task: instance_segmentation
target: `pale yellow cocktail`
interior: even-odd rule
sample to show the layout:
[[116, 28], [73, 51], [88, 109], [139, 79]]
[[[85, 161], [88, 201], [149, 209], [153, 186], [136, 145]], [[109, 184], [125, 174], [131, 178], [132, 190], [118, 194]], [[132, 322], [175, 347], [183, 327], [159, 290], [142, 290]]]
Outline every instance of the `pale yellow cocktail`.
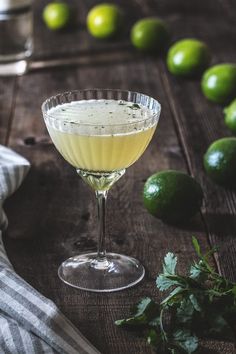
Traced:
[[[64, 104], [54, 108], [49, 111], [50, 117], [53, 118], [47, 126], [51, 137], [55, 145], [64, 158], [72, 165], [77, 168], [89, 171], [105, 171], [107, 172], [119, 170], [126, 168], [132, 164], [139, 158], [146, 148], [152, 137], [156, 127], [156, 121], [154, 124], [151, 118], [153, 114], [148, 108], [128, 102], [111, 100], [90, 100], [86, 101], [80, 101]], [[143, 119], [147, 119], [147, 126], [139, 125]]]

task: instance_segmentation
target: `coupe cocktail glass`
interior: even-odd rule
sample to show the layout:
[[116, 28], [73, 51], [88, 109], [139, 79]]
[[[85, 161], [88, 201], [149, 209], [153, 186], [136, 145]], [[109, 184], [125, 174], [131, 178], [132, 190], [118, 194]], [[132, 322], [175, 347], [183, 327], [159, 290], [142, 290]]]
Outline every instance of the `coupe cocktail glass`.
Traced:
[[92, 89], [68, 92], [51, 97], [43, 103], [42, 110], [45, 122], [51, 138], [57, 149], [65, 159], [76, 168], [77, 172], [88, 185], [95, 191], [98, 207], [99, 230], [98, 247], [97, 253], [89, 253], [71, 257], [62, 263], [58, 271], [59, 277], [66, 283], [74, 287], [85, 290], [97, 292], [110, 292], [124, 289], [132, 286], [141, 281], [145, 273], [144, 268], [138, 260], [124, 255], [112, 253], [106, 253], [105, 246], [105, 210], [107, 195], [111, 186], [124, 175], [125, 169], [131, 165], [143, 154], [153, 135], [157, 125], [161, 109], [160, 105], [155, 99], [143, 94], [129, 91], [102, 89]]

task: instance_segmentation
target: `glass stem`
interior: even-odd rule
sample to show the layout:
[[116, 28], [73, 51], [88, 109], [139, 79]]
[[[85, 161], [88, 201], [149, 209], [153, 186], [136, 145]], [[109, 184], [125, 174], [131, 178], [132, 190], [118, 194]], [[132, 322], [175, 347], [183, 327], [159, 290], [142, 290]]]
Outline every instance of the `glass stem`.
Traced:
[[98, 213], [99, 233], [98, 248], [97, 257], [97, 261], [100, 262], [107, 262], [106, 257], [105, 241], [106, 225], [106, 203], [108, 192], [107, 190], [103, 191], [99, 190], [95, 192], [96, 194], [97, 203], [98, 207]]

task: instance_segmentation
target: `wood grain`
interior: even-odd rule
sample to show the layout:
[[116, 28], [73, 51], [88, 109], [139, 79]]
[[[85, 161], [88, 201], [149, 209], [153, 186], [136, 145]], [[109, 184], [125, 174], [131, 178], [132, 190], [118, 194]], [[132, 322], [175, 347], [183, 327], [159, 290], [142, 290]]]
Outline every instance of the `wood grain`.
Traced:
[[[225, 189], [214, 184], [206, 175], [203, 168], [203, 156], [210, 143], [217, 139], [231, 135], [224, 124], [223, 115], [223, 107], [218, 106], [208, 102], [203, 96], [198, 83], [194, 81], [185, 81], [176, 79], [170, 76], [162, 64], [162, 74], [163, 84], [167, 93], [180, 139], [183, 147], [190, 172], [200, 180], [205, 192], [205, 204], [203, 210], [203, 216], [208, 229], [210, 239], [213, 244], [219, 245], [219, 253], [217, 259], [222, 273], [232, 280], [236, 281], [235, 266], [235, 247], [236, 225], [235, 221], [236, 201], [234, 191]], [[220, 62], [235, 62], [235, 53], [232, 47], [232, 43], [236, 38], [236, 32], [222, 15], [222, 12], [218, 12], [217, 28], [219, 29], [219, 36], [215, 37], [215, 31], [211, 25], [211, 18], [206, 22], [203, 17], [201, 24], [201, 28], [203, 32], [205, 41], [210, 44], [212, 49], [213, 63]], [[185, 25], [195, 36], [199, 35], [197, 29], [191, 27], [191, 18], [186, 17], [185, 21]], [[175, 23], [176, 28], [181, 31], [180, 21], [177, 19]], [[220, 48], [219, 43], [224, 41], [224, 49]]]
[[0, 143], [2, 144], [6, 144], [8, 139], [11, 126], [12, 116], [13, 118], [15, 106], [15, 101], [14, 103], [17, 88], [16, 81], [14, 78], [0, 78]]
[[[9, 145], [30, 160], [32, 167], [21, 189], [7, 201], [6, 208], [9, 218], [9, 226], [5, 240], [7, 251], [16, 271], [43, 294], [51, 298], [93, 344], [105, 354], [133, 353], [138, 354], [152, 354], [152, 350], [140, 339], [116, 327], [113, 320], [128, 315], [130, 306], [144, 296], [152, 296], [159, 300], [160, 296], [155, 287], [155, 277], [160, 270], [163, 257], [170, 249], [180, 257], [179, 270], [184, 272], [194, 255], [191, 243], [191, 235], [197, 236], [204, 250], [209, 247], [208, 232], [211, 241], [220, 243], [219, 264], [222, 272], [233, 279], [235, 278], [235, 195], [214, 185], [205, 176], [202, 166], [202, 156], [208, 144], [216, 138], [228, 134], [222, 120], [221, 108], [206, 102], [201, 93], [198, 82], [175, 79], [167, 73], [163, 59], [129, 52], [129, 42], [126, 32], [118, 41], [102, 42], [92, 40], [85, 30], [85, 15], [95, 1], [80, 2], [78, 14], [81, 26], [62, 33], [51, 33], [45, 28], [39, 15], [46, 1], [35, 2], [35, 19], [36, 59], [42, 62], [51, 63], [55, 60], [74, 58], [79, 60], [65, 66], [52, 68], [34, 67], [35, 71], [16, 80], [2, 81], [2, 86], [6, 91], [0, 100], [5, 106], [0, 120], [4, 138], [7, 130], [5, 121], [2, 117], [10, 117], [10, 127]], [[139, 286], [129, 290], [108, 295], [94, 294], [75, 290], [61, 283], [57, 276], [57, 266], [67, 257], [80, 253], [94, 250], [96, 246], [97, 228], [95, 200], [93, 194], [78, 177], [74, 170], [59, 156], [49, 138], [41, 115], [40, 106], [45, 98], [62, 91], [90, 87], [104, 87], [128, 89], [143, 92], [159, 99], [162, 105], [162, 114], [156, 134], [144, 155], [111, 190], [108, 202], [108, 226], [107, 249], [133, 256], [141, 260], [147, 271], [145, 279]], [[235, 34], [228, 22], [228, 11], [220, 1], [208, 0], [203, 2], [179, 0], [134, 0], [130, 1], [120, 0], [120, 4], [128, 11], [128, 28], [136, 18], [155, 14], [162, 17], [168, 22], [173, 40], [195, 35], [209, 43], [215, 60], [233, 60], [233, 48], [230, 44]], [[148, 176], [157, 171], [170, 168], [191, 172], [204, 185], [205, 201], [203, 216], [199, 215], [187, 225], [178, 228], [164, 224], [147, 213], [142, 205], [142, 187]], [[204, 342], [201, 353], [214, 354], [220, 353], [229, 354], [235, 353], [234, 347], [228, 343]], [[75, 6], [78, 1], [70, 1]]]
[[79, 4], [77, 0], [71, 0], [67, 2], [72, 7], [72, 15], [71, 26], [65, 30], [57, 31], [50, 31], [43, 22], [42, 17], [37, 15], [42, 13], [44, 6], [49, 2], [46, 0], [34, 2], [35, 18], [35, 58], [37, 59], [56, 58], [76, 54], [83, 55], [89, 51], [91, 54], [98, 51], [101, 52], [105, 51], [122, 50], [128, 47], [131, 48], [129, 41], [129, 29], [133, 21], [137, 16], [137, 11], [133, 3], [122, 0], [118, 1], [122, 8], [127, 9], [128, 16], [125, 16], [125, 20], [126, 26], [123, 26], [121, 33], [116, 39], [116, 41], [112, 40], [96, 40], [87, 32], [86, 21], [87, 14], [90, 8], [97, 4], [97, 1], [93, 0], [81, 1]]
[[[29, 159], [33, 166], [23, 186], [7, 204], [7, 208], [10, 224], [5, 242], [10, 257], [17, 271], [28, 281], [40, 291], [55, 301], [63, 311], [103, 353], [127, 353], [131, 351], [138, 353], [151, 353], [151, 349], [143, 342], [115, 327], [114, 320], [128, 314], [130, 306], [144, 295], [160, 297], [155, 288], [155, 278], [161, 266], [162, 259], [167, 250], [172, 250], [178, 254], [181, 260], [180, 269], [184, 270], [193, 254], [191, 243], [191, 233], [195, 233], [206, 249], [207, 243], [203, 225], [199, 217], [185, 229], [179, 229], [165, 225], [148, 214], [143, 208], [141, 194], [144, 181], [151, 174], [162, 169], [172, 168], [186, 170], [186, 166], [176, 136], [168, 105], [154, 60], [147, 59], [139, 63], [131, 63], [98, 67], [92, 67], [75, 70], [54, 71], [52, 75], [48, 72], [25, 76], [19, 79], [19, 89], [17, 99], [17, 115], [13, 122], [10, 145]], [[111, 191], [108, 203], [108, 249], [113, 251], [135, 256], [143, 262], [147, 271], [145, 281], [135, 288], [122, 292], [109, 295], [96, 295], [74, 290], [62, 284], [57, 277], [57, 268], [61, 261], [69, 256], [95, 249], [97, 232], [96, 210], [94, 196], [78, 177], [75, 172], [58, 154], [46, 135], [39, 107], [44, 97], [65, 89], [98, 86], [128, 88], [144, 92], [159, 98], [163, 106], [163, 114], [155, 137], [143, 158], [127, 171], [127, 175]], [[24, 145], [26, 137], [34, 138], [34, 145]], [[22, 210], [18, 213], [19, 203]], [[38, 85], [34, 91], [34, 82]], [[105, 325], [97, 325], [98, 321]], [[150, 69], [153, 75], [148, 75]]]

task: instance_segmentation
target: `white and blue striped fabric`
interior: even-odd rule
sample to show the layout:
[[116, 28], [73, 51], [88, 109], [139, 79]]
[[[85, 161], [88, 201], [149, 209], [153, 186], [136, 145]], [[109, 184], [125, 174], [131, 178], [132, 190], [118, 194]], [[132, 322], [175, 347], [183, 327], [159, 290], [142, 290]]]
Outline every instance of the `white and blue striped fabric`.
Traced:
[[53, 302], [42, 295], [16, 274], [6, 254], [3, 243], [1, 233], [7, 226], [7, 218], [2, 208], [4, 200], [9, 196], [20, 186], [30, 167], [29, 162], [25, 159], [6, 147], [0, 145], [0, 354], [50, 354], [54, 353], [71, 354], [99, 354], [99, 351], [94, 348], [59, 310]]

